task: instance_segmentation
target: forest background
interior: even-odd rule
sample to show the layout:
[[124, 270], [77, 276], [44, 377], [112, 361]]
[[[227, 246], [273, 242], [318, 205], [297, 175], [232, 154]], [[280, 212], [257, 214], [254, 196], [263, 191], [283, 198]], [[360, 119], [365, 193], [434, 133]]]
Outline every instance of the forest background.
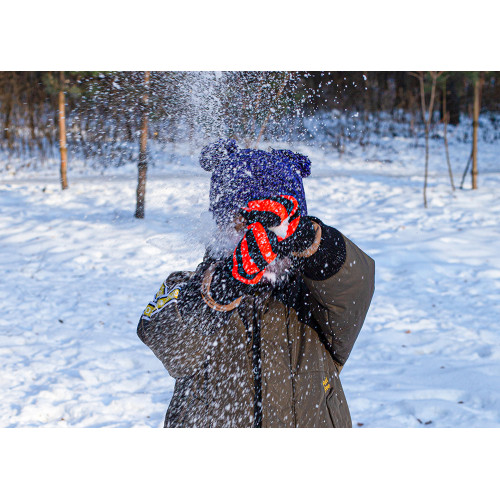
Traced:
[[[98, 72], [2, 71], [0, 75], [0, 122], [3, 126], [0, 139], [1, 168], [16, 172], [36, 169], [52, 158], [60, 157], [61, 188], [69, 187], [67, 174], [68, 158], [101, 168], [116, 167], [135, 160], [138, 165], [138, 179], [136, 217], [144, 217], [146, 173], [148, 165], [155, 161], [155, 154], [180, 143], [187, 144], [191, 154], [210, 141], [223, 137], [233, 138], [247, 147], [256, 147], [263, 141], [322, 145], [325, 136], [329, 147], [343, 154], [347, 144], [369, 145], [372, 133], [378, 136], [386, 123], [388, 127], [382, 134], [394, 137], [403, 132], [407, 137], [416, 137], [423, 132], [426, 140], [424, 190], [424, 205], [427, 206], [429, 141], [436, 123], [444, 124], [444, 141], [451, 185], [455, 189], [448, 149], [447, 126], [458, 126], [462, 115], [472, 118], [470, 158], [466, 158], [461, 187], [469, 170], [472, 175], [472, 188], [477, 188], [477, 138], [480, 112], [487, 112], [495, 131], [500, 127], [497, 114], [500, 109], [500, 72], [466, 71], [294, 72], [290, 71], [172, 72], [152, 71]], [[312, 115], [323, 130], [320, 142], [304, 123]], [[336, 120], [321, 120], [328, 112]]]

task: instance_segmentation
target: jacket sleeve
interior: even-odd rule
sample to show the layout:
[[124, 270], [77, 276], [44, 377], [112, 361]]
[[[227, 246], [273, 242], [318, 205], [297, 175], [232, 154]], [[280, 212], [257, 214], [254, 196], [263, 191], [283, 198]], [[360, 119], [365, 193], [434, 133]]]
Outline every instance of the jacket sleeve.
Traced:
[[321, 242], [317, 252], [307, 259], [303, 267], [303, 277], [311, 295], [311, 312], [331, 348], [330, 352], [338, 364], [344, 365], [351, 352], [362, 326], [369, 308], [374, 291], [375, 262], [351, 241], [335, 229], [323, 224], [318, 220], [322, 229]]
[[178, 378], [193, 375], [202, 365], [207, 353], [209, 342], [210, 323], [213, 315], [202, 299], [200, 294], [199, 271], [193, 273], [174, 273], [167, 278], [153, 300], [147, 306], [140, 319], [137, 330], [138, 336], [153, 352], [163, 364], [171, 376]]

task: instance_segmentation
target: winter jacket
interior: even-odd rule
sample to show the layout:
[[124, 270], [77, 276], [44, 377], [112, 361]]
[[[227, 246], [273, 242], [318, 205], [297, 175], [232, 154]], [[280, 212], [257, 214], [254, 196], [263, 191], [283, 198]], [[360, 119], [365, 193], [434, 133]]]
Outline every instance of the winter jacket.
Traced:
[[310, 250], [303, 253], [303, 264], [279, 285], [255, 286], [253, 290], [228, 304], [217, 303], [213, 298], [216, 293], [211, 281], [217, 263], [207, 256], [194, 272], [179, 272], [171, 274], [145, 311], [138, 325], [138, 335], [153, 351], [176, 381], [175, 388], [165, 419], [164, 427], [352, 427], [351, 418], [339, 376], [363, 324], [374, 290], [374, 261], [341, 233], [315, 219], [317, 239]]

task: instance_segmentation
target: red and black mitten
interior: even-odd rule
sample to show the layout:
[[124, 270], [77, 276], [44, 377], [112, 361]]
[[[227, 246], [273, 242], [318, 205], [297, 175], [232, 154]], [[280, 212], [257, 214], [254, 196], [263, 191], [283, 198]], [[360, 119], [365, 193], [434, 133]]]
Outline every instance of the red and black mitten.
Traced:
[[278, 244], [278, 237], [260, 222], [254, 222], [248, 225], [246, 233], [233, 252], [231, 272], [233, 278], [247, 285], [253, 285], [259, 282], [267, 266], [274, 261], [278, 254], [279, 249]]
[[230, 257], [218, 266], [215, 271], [210, 292], [213, 299], [220, 304], [227, 304], [248, 291], [260, 281], [267, 266], [276, 259], [279, 245], [278, 238], [273, 232], [266, 228], [259, 222], [254, 222], [248, 225], [247, 230]]
[[283, 231], [275, 230], [279, 242], [291, 236], [296, 230], [300, 221], [300, 214], [298, 202], [293, 196], [287, 195], [279, 195], [265, 199], [258, 199], [250, 201], [246, 206], [241, 209], [240, 214], [247, 220], [248, 224], [259, 222], [266, 228], [273, 228], [283, 227]]
[[298, 203], [294, 196], [286, 195], [279, 195], [269, 198], [250, 201], [246, 207], [242, 208], [240, 213], [249, 223], [260, 222], [265, 228], [271, 228], [272, 232], [277, 235], [279, 244], [277, 254], [280, 256], [286, 256], [294, 252], [300, 252], [306, 249], [313, 243], [315, 236], [314, 228], [310, 219], [306, 216], [301, 216]]
[[[270, 198], [250, 201], [239, 213], [247, 220], [247, 230], [232, 254], [216, 272], [214, 277], [213, 284], [219, 283], [213, 291], [212, 296], [221, 302], [228, 302], [230, 297], [244, 293], [246, 289], [260, 282], [266, 267], [270, 264], [279, 256], [286, 256], [293, 252], [299, 252], [311, 245], [314, 240], [315, 232], [309, 217], [301, 217], [297, 201], [293, 196], [281, 195]], [[231, 285], [231, 281], [236, 284], [236, 289]]]

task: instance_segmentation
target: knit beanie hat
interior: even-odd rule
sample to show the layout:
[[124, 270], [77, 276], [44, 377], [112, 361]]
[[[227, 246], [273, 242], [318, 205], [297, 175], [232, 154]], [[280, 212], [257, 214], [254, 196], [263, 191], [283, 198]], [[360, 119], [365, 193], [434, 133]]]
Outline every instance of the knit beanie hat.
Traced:
[[307, 216], [307, 208], [302, 178], [310, 175], [310, 161], [306, 156], [287, 150], [274, 150], [270, 152], [252, 149], [239, 149], [234, 140], [220, 140], [203, 148], [200, 157], [200, 165], [204, 170], [212, 172], [210, 191], [210, 210], [213, 214], [218, 225], [224, 225], [229, 223], [240, 208], [244, 206], [252, 199], [261, 199], [281, 194], [294, 196], [298, 201], [301, 214]]

